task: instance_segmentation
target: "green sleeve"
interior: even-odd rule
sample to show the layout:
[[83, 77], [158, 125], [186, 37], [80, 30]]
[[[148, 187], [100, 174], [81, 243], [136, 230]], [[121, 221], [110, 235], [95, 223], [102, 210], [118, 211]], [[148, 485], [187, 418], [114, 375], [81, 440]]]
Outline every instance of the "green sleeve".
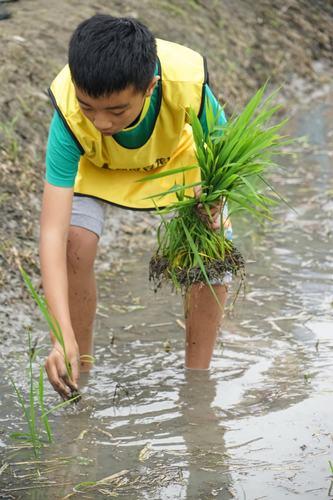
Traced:
[[69, 132], [58, 113], [55, 111], [50, 125], [46, 155], [46, 173], [45, 177], [46, 181], [53, 185], [60, 187], [73, 187], [78, 168], [78, 164], [80, 159], [81, 153], [78, 146]]
[[219, 125], [223, 125], [227, 122], [224, 111], [222, 107], [212, 92], [208, 84], [206, 84], [204, 88], [204, 93], [203, 97], [204, 101], [204, 104], [202, 112], [200, 116], [200, 122], [202, 126], [205, 133], [207, 133], [207, 129], [206, 108], [206, 99], [208, 98], [213, 110], [213, 111], [216, 116], [219, 112]]

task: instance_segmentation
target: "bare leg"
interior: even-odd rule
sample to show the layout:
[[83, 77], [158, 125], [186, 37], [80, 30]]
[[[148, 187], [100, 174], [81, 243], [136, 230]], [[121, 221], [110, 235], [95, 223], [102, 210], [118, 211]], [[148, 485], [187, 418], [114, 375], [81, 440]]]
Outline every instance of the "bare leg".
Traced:
[[[96, 311], [96, 282], [93, 268], [97, 250], [98, 237], [95, 233], [83, 228], [71, 226], [68, 239], [67, 254], [67, 266], [69, 290], [69, 305], [72, 324], [79, 347], [80, 355], [92, 355], [93, 349], [93, 327]], [[87, 371], [91, 368], [91, 362], [82, 359], [80, 369], [82, 372]]]
[[209, 368], [219, 328], [221, 324], [223, 313], [223, 309], [227, 296], [227, 290], [225, 285], [213, 285], [214, 290], [219, 299], [222, 308], [218, 304], [209, 287], [202, 283], [196, 283], [190, 287], [185, 298], [186, 345], [185, 360], [185, 364], [186, 368], [197, 369], [207, 369]]

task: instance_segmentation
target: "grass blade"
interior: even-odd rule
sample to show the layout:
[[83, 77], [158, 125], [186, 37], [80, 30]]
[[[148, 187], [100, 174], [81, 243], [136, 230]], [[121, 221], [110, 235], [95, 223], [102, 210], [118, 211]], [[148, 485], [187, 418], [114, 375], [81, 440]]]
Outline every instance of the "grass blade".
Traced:
[[53, 441], [51, 428], [49, 423], [44, 404], [44, 371], [43, 367], [40, 367], [39, 380], [38, 388], [39, 390], [38, 395], [39, 393], [39, 403], [42, 414], [41, 419], [48, 437], [48, 441], [51, 443]]
[[172, 169], [153, 174], [148, 175], [142, 178], [137, 180], [136, 182], [145, 182], [151, 180], [158, 179], [169, 176], [184, 172], [198, 168], [198, 165], [194, 165], [190, 166], [186, 166], [174, 169]]
[[44, 418], [55, 411], [64, 407], [72, 403], [77, 400], [80, 400], [81, 398], [81, 394], [77, 394], [77, 395], [58, 404], [54, 406], [48, 410], [46, 412], [42, 413], [41, 418]]

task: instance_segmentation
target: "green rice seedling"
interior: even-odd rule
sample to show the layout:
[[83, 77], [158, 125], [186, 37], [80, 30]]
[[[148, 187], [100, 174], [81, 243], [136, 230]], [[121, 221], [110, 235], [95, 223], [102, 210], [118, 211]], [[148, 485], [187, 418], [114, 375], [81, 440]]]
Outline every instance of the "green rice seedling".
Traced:
[[[72, 368], [67, 356], [65, 344], [63, 335], [59, 324], [57, 320], [52, 315], [49, 310], [48, 306], [45, 299], [40, 295], [36, 291], [28, 275], [22, 267], [19, 267], [20, 271], [26, 285], [33, 299], [34, 299], [43, 315], [46, 320], [50, 330], [61, 347], [63, 351], [66, 370], [68, 378], [72, 380]], [[78, 393], [73, 393], [73, 391], [71, 396], [77, 396]], [[75, 397], [75, 401], [77, 398]]]
[[333, 462], [330, 460], [328, 461], [329, 465], [331, 474], [333, 475]]
[[[70, 403], [70, 400], [65, 401], [46, 410], [44, 399], [44, 391], [43, 366], [39, 370], [38, 382], [34, 381], [33, 366], [37, 353], [33, 349], [31, 341], [31, 334], [28, 330], [29, 350], [28, 377], [29, 392], [28, 397], [28, 401], [26, 401], [23, 393], [11, 377], [10, 378], [12, 384], [18, 401], [20, 405], [28, 428], [27, 432], [14, 432], [9, 436], [15, 439], [23, 440], [26, 442], [31, 443], [35, 457], [38, 457], [39, 452], [45, 441], [42, 430], [44, 429], [49, 443], [53, 441], [51, 426], [47, 416], [53, 412]], [[41, 421], [43, 429], [39, 426]], [[79, 394], [76, 398], [80, 398]]]
[[[44, 402], [43, 367], [40, 368], [38, 384], [35, 383], [33, 372], [33, 363], [35, 360], [37, 352], [32, 345], [30, 329], [28, 331], [29, 353], [28, 375], [29, 383], [29, 392], [28, 403], [26, 403], [22, 392], [11, 378], [11, 382], [13, 386], [18, 400], [23, 412], [28, 428], [28, 433], [23, 433], [17, 432], [11, 434], [11, 437], [17, 439], [22, 439], [32, 444], [35, 456], [38, 456], [38, 453], [43, 444], [43, 438], [38, 423], [38, 401], [41, 412], [45, 412]], [[49, 442], [52, 442], [52, 434], [48, 420], [41, 417]]]
[[[154, 201], [158, 213], [161, 217], [161, 223], [157, 231], [157, 250], [150, 263], [150, 278], [158, 289], [164, 279], [170, 280], [176, 288], [186, 290], [193, 282], [204, 282], [208, 284], [217, 300], [213, 287], [209, 283], [221, 281], [227, 273], [240, 276], [242, 282], [245, 277], [245, 265], [243, 257], [225, 233], [224, 227], [234, 213], [242, 211], [253, 216], [261, 223], [265, 219], [272, 219], [271, 209], [282, 198], [264, 177], [268, 169], [279, 166], [274, 162], [274, 156], [285, 152], [285, 147], [294, 141], [279, 133], [287, 119], [273, 124], [271, 119], [275, 117], [281, 106], [272, 104], [274, 93], [264, 100], [266, 85], [258, 90], [239, 115], [233, 115], [225, 125], [219, 125], [219, 116], [215, 116], [209, 102], [207, 100], [207, 132], [204, 131], [198, 118], [193, 110], [189, 111], [196, 151], [197, 165], [189, 166], [147, 176], [138, 182], [143, 182], [183, 172], [183, 183], [172, 186], [168, 191], [156, 193], [149, 197]], [[221, 226], [219, 230], [212, 230], [202, 219], [202, 213], [207, 214], [207, 220], [212, 221], [211, 209], [217, 205], [221, 206]], [[200, 168], [200, 182], [185, 184], [185, 172], [194, 168]], [[164, 208], [158, 208], [155, 200], [162, 200], [165, 195], [174, 192], [178, 200]], [[190, 189], [199, 184], [202, 190], [199, 196], [194, 197]], [[271, 195], [264, 194], [268, 187], [271, 191]], [[223, 215], [228, 207], [228, 213], [223, 219]], [[198, 204], [202, 209], [199, 215]], [[171, 213], [173, 217], [164, 217]]]
[[32, 445], [35, 457], [38, 457], [40, 449], [42, 445], [40, 437], [38, 433], [36, 425], [35, 412], [35, 407], [31, 413], [31, 402], [34, 401], [34, 397], [32, 394], [30, 388], [29, 401], [29, 405], [26, 404], [22, 391], [18, 387], [12, 379], [11, 382], [13, 386], [18, 400], [22, 409], [26, 422], [28, 426], [28, 432], [14, 432], [10, 434], [10, 438], [22, 440], [29, 442]]
[[[328, 497], [331, 497], [333, 492], [333, 480], [331, 480], [328, 492]], [[330, 471], [332, 475], [331, 477], [333, 478], [333, 464], [331, 460], [329, 460], [328, 463], [329, 463]]]
[[[19, 268], [22, 276], [27, 287], [32, 297], [35, 301], [47, 322], [49, 328], [57, 341], [60, 345], [63, 351], [66, 370], [68, 378], [72, 379], [72, 368], [67, 356], [65, 344], [64, 339], [61, 328], [57, 320], [53, 316], [49, 310], [48, 306], [45, 299], [40, 295], [36, 291], [28, 275], [21, 266]], [[82, 361], [86, 361], [93, 362], [95, 357], [88, 355], [81, 355], [80, 358]], [[80, 398], [80, 394], [76, 391], [72, 391], [71, 400], [77, 402]]]
[[41, 419], [48, 438], [48, 440], [51, 444], [52, 440], [52, 432], [50, 424], [48, 418], [44, 403], [44, 371], [43, 367], [40, 367], [39, 375], [38, 392], [38, 398], [41, 411], [42, 412]]
[[49, 327], [52, 333], [57, 341], [63, 349], [65, 365], [66, 367], [67, 374], [70, 378], [72, 374], [72, 369], [67, 356], [66, 351], [64, 340], [60, 326], [57, 320], [51, 314], [45, 300], [42, 296], [38, 294], [33, 285], [28, 275], [22, 267], [19, 267], [20, 271], [26, 285], [33, 299], [34, 299], [43, 315], [46, 320]]
[[[22, 392], [11, 378], [11, 382], [13, 386], [18, 400], [22, 409], [28, 428], [28, 432], [24, 433], [18, 432], [12, 433], [10, 437], [17, 439], [23, 439], [26, 441], [31, 443], [36, 457], [38, 456], [38, 452], [42, 445], [42, 440], [37, 422], [37, 401], [39, 398], [40, 409], [44, 411], [43, 377], [43, 370], [41, 367], [39, 376], [38, 389], [35, 385], [33, 373], [33, 361], [35, 360], [36, 352], [33, 352], [32, 348], [30, 331], [28, 331], [29, 347], [29, 363], [28, 367], [29, 389], [29, 394], [28, 403], [26, 403]], [[50, 443], [52, 440], [51, 429], [47, 419], [43, 419], [43, 423]]]

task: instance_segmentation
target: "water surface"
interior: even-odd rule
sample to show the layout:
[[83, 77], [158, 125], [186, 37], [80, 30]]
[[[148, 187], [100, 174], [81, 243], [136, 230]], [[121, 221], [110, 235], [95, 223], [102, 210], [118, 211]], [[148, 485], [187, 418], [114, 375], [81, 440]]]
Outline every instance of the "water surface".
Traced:
[[[82, 380], [84, 399], [75, 409], [58, 411], [52, 418], [56, 442], [42, 451], [41, 464], [34, 464], [31, 449], [18, 449], [8, 436], [11, 431], [23, 429], [19, 409], [7, 376], [1, 380], [0, 435], [3, 468], [0, 476], [1, 498], [61, 499], [72, 492], [73, 485], [86, 481], [97, 481], [117, 473], [110, 481], [67, 498], [102, 498], [112, 496], [129, 499], [265, 499], [274, 500], [300, 498], [307, 500], [327, 498], [331, 482], [328, 460], [333, 460], [332, 425], [333, 285], [333, 185], [332, 166], [333, 144], [333, 108], [331, 94], [297, 111], [290, 122], [289, 133], [308, 137], [291, 160], [285, 160], [286, 170], [273, 174], [271, 181], [292, 206], [293, 210], [282, 204], [275, 212], [276, 220], [261, 227], [248, 221], [234, 221], [235, 242], [249, 261], [247, 292], [239, 301], [234, 311], [227, 311], [210, 372], [185, 371], [181, 298], [164, 289], [155, 296], [147, 282], [147, 267], [151, 250], [143, 244], [134, 250], [118, 253], [112, 268], [99, 273], [100, 304], [97, 315], [95, 349], [96, 363], [90, 378]], [[23, 379], [26, 351], [23, 332], [17, 332], [4, 345], [7, 368], [19, 382]], [[47, 345], [43, 324], [39, 322], [34, 329], [40, 332], [40, 346]], [[51, 404], [56, 400], [52, 390], [47, 388], [47, 402]]]

